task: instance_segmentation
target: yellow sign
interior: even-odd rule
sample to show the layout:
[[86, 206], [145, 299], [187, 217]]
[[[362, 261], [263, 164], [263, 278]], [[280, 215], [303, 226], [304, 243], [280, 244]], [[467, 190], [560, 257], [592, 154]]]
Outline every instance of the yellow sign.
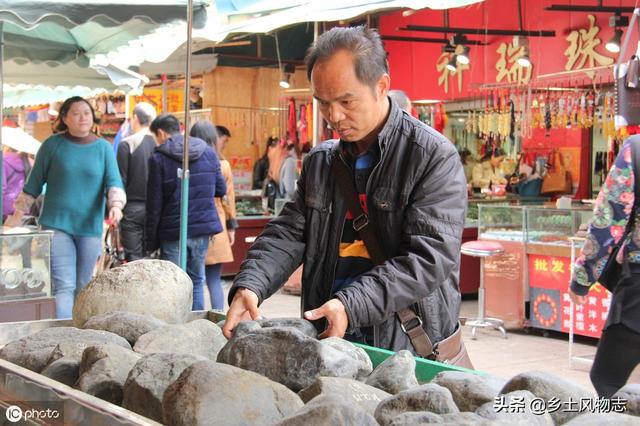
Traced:
[[[564, 55], [568, 57], [565, 67], [565, 71], [576, 70], [598, 66], [610, 65], [614, 62], [613, 58], [602, 55], [594, 49], [601, 44], [601, 39], [597, 37], [599, 31], [599, 27], [595, 25], [596, 19], [594, 15], [588, 15], [589, 27], [585, 29], [573, 30], [566, 38], [569, 43], [569, 47], [565, 50]], [[596, 72], [585, 72], [590, 78], [594, 78]]]
[[[132, 111], [134, 106], [139, 102], [147, 102], [154, 106], [158, 114], [162, 113], [162, 89], [157, 89], [153, 88], [149, 89], [145, 88], [141, 96], [131, 96], [130, 99], [129, 111]], [[167, 91], [167, 101], [168, 105], [167, 112], [171, 113], [184, 112], [184, 91], [177, 89]]]
[[[438, 79], [438, 85], [443, 87], [444, 92], [448, 94], [449, 84], [449, 78], [457, 76], [458, 91], [461, 92], [462, 88], [463, 72], [469, 69], [469, 64], [465, 64], [457, 63], [456, 71], [452, 71], [447, 68], [447, 65], [452, 57], [450, 53], [446, 52], [443, 52], [438, 59], [436, 63], [436, 68], [440, 75]], [[462, 53], [462, 46], [457, 46], [455, 54]]]
[[497, 50], [499, 57], [495, 67], [498, 72], [495, 81], [500, 82], [506, 78], [508, 83], [525, 84], [530, 82], [532, 71], [532, 66], [526, 67], [521, 66], [518, 62], [518, 59], [524, 56], [526, 52], [524, 46], [515, 46], [513, 42], [507, 43], [501, 43]]

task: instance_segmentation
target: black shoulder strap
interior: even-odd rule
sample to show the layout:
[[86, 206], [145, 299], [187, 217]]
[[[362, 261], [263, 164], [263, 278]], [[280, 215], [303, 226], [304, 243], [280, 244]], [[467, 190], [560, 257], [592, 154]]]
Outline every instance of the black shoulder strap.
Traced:
[[[351, 171], [337, 148], [334, 149], [331, 167], [348, 209], [353, 217], [353, 228], [358, 232], [364, 243], [371, 259], [376, 266], [385, 262], [386, 256], [383, 248], [367, 215], [360, 204], [360, 200], [353, 180]], [[422, 326], [422, 319], [409, 307], [396, 312], [401, 324], [402, 330], [408, 335], [417, 354], [424, 358], [435, 359], [437, 354], [431, 341]]]
[[640, 179], [640, 156], [638, 152], [640, 149], [638, 146], [640, 143], [640, 135], [635, 135], [630, 137], [632, 141], [631, 146], [632, 162], [633, 160], [632, 166], [634, 177], [634, 187], [635, 199], [634, 206], [640, 205], [640, 182], [638, 182]]
[[353, 216], [353, 227], [359, 234], [366, 246], [371, 259], [376, 266], [386, 261], [386, 256], [382, 247], [372, 226], [369, 226], [369, 220], [368, 216], [364, 211], [360, 203], [360, 198], [356, 190], [352, 177], [351, 172], [341, 155], [337, 154], [333, 159], [332, 164], [332, 170], [346, 203], [348, 209]]

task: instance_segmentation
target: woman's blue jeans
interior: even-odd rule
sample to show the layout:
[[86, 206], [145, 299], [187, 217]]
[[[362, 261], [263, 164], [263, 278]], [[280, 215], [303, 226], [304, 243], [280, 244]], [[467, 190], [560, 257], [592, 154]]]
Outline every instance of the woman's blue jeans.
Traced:
[[[192, 310], [204, 310], [204, 298], [203, 291], [205, 279], [205, 259], [207, 252], [210, 236], [187, 238], [187, 272], [193, 283], [193, 299]], [[179, 266], [180, 265], [179, 256], [179, 240], [174, 241], [161, 241], [160, 248], [160, 256], [162, 260], [168, 260]]]
[[59, 230], [54, 230], [51, 249], [51, 270], [53, 291], [56, 301], [56, 315], [57, 319], [71, 318], [75, 297], [90, 281], [98, 259], [102, 250], [102, 241], [101, 237], [74, 236]]
[[222, 263], [217, 263], [219, 264], [206, 265], [206, 280], [210, 295], [212, 309], [220, 310], [224, 310], [224, 294], [222, 289], [221, 280]]

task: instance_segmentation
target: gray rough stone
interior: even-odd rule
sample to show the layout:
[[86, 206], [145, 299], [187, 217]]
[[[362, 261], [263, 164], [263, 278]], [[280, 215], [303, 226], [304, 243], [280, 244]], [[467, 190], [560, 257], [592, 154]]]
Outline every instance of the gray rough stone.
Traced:
[[67, 385], [73, 387], [76, 383], [79, 377], [79, 369], [83, 351], [86, 347], [83, 342], [75, 341], [62, 341], [53, 350], [46, 365], [40, 374]]
[[361, 365], [353, 358], [313, 338], [307, 336], [297, 329], [286, 327], [259, 328], [247, 334], [233, 337], [218, 354], [218, 362], [231, 365], [258, 373], [286, 386], [296, 392], [311, 385], [317, 377], [322, 376], [355, 378]]
[[243, 321], [237, 325], [234, 331], [234, 337], [239, 337], [248, 333], [255, 332], [256, 330], [276, 327], [277, 328], [289, 327], [298, 330], [308, 337], [317, 338], [317, 331], [312, 323], [302, 318], [294, 317], [286, 317], [284, 318], [278, 318], [249, 321]]
[[396, 394], [402, 391], [418, 386], [418, 382], [415, 375], [416, 362], [412, 354], [406, 350], [402, 350], [388, 358], [374, 369], [370, 376], [366, 379], [365, 383], [383, 390], [392, 394]]
[[357, 361], [360, 365], [356, 378], [357, 380], [362, 380], [372, 373], [373, 368], [371, 360], [365, 350], [344, 339], [336, 337], [330, 337], [322, 340], [321, 342], [332, 347], [337, 350], [346, 354]]
[[631, 415], [640, 416], [640, 384], [627, 384], [614, 395], [614, 399], [616, 397], [622, 398], [626, 400], [625, 413]]
[[563, 424], [566, 426], [640, 426], [640, 420], [638, 417], [619, 413], [584, 413], [586, 414], [581, 414], [573, 418], [568, 422]]
[[428, 424], [436, 424], [446, 426], [514, 426], [507, 423], [490, 421], [479, 416], [474, 413], [468, 412], [450, 413], [441, 415], [429, 412], [407, 412], [398, 415], [392, 419], [388, 426], [412, 426]]
[[401, 413], [392, 418], [387, 425], [390, 426], [413, 426], [425, 424], [433, 424], [437, 423], [440, 424], [444, 422], [441, 415], [430, 412], [424, 411], [417, 411], [415, 412], [407, 412]]
[[404, 412], [419, 411], [426, 411], [438, 414], [457, 413], [459, 410], [452, 398], [451, 392], [447, 388], [434, 384], [429, 383], [406, 390], [386, 399], [379, 404], [375, 412], [375, 418], [383, 426], [387, 425], [399, 414]]
[[441, 416], [443, 421], [443, 425], [448, 426], [513, 426], [513, 424], [498, 422], [490, 421], [474, 413], [470, 412], [461, 412], [457, 413], [448, 413]]
[[56, 360], [48, 364], [40, 373], [42, 375], [57, 381], [73, 388], [79, 377], [80, 358], [64, 357]]
[[312, 323], [302, 318], [294, 317], [284, 317], [286, 318], [281, 318], [263, 319], [258, 321], [262, 328], [280, 327], [291, 327], [296, 329], [300, 331], [304, 334], [310, 337], [317, 338], [317, 331]]
[[271, 425], [296, 412], [304, 405], [297, 395], [282, 385], [253, 372], [243, 370], [233, 366], [209, 361], [200, 361], [186, 368], [177, 380], [166, 389], [163, 400], [164, 423], [176, 426], [189, 426], [208, 425], [214, 422], [228, 426], [241, 425]]
[[146, 355], [139, 359], [131, 370], [124, 385], [123, 407], [129, 410], [159, 422], [163, 422], [162, 398], [167, 387], [174, 382], [187, 367], [199, 361], [208, 360], [204, 357], [187, 354], [163, 353]]
[[487, 381], [484, 376], [458, 371], [444, 371], [437, 374], [431, 382], [447, 388], [451, 391], [454, 400], [460, 411], [474, 411], [481, 405], [491, 401], [491, 403], [498, 394], [499, 390], [495, 390]]
[[129, 343], [121, 337], [110, 332], [94, 330], [83, 330], [72, 327], [54, 327], [45, 329], [31, 335], [9, 343], [0, 350], [0, 358], [36, 372], [40, 372], [50, 363], [64, 356], [64, 353], [54, 359], [50, 358], [60, 343], [66, 345], [65, 350], [71, 352], [74, 345], [81, 351], [88, 346], [99, 344], [113, 343], [131, 350]]
[[87, 320], [82, 328], [87, 329], [91, 329], [108, 331], [118, 335], [124, 338], [133, 346], [140, 336], [149, 332], [167, 325], [166, 322], [149, 315], [145, 315], [129, 312], [118, 311], [92, 317]]
[[193, 285], [189, 276], [176, 265], [169, 261], [144, 259], [127, 263], [121, 266], [107, 270], [94, 278], [77, 296], [73, 310], [73, 322], [75, 326], [82, 327], [87, 320], [92, 317], [112, 312], [123, 311], [152, 316], [168, 323], [184, 323], [191, 311], [193, 294]]
[[263, 328], [260, 324], [258, 319], [254, 321], [245, 321], [238, 323], [233, 331], [232, 339], [235, 338], [239, 338], [245, 335], [253, 333], [262, 329]]
[[303, 402], [307, 403], [317, 397], [326, 395], [333, 396], [337, 396], [343, 401], [351, 405], [356, 404], [369, 413], [373, 415], [378, 404], [383, 400], [391, 396], [390, 394], [381, 390], [365, 384], [359, 381], [351, 379], [332, 377], [319, 377], [312, 385], [302, 390], [298, 394]]
[[[561, 403], [565, 401], [572, 401], [579, 402], [583, 398], [595, 398], [594, 394], [570, 381], [549, 373], [538, 371], [531, 371], [516, 375], [509, 380], [502, 389], [501, 394], [505, 394], [517, 390], [527, 390], [546, 401], [555, 398], [559, 399]], [[556, 424], [562, 424], [579, 415], [579, 413], [568, 411], [558, 410], [550, 414]]]
[[[496, 410], [496, 401], [487, 402], [479, 407], [475, 412], [482, 417], [492, 421], [499, 421], [516, 426], [553, 426], [554, 422], [551, 416], [548, 412], [541, 414], [534, 413], [531, 409], [531, 402], [536, 396], [530, 392], [525, 390], [511, 392], [503, 395], [505, 401], [499, 400], [499, 404], [506, 408]], [[522, 412], [517, 412], [511, 413], [507, 407], [522, 407]]]
[[86, 348], [83, 353], [80, 368], [80, 373], [77, 387], [84, 392], [102, 399], [117, 405], [122, 404], [123, 392], [123, 387], [129, 373], [141, 356], [133, 351], [111, 344], [92, 346]]
[[142, 354], [159, 353], [184, 353], [203, 356], [215, 361], [220, 350], [227, 342], [221, 330], [216, 324], [204, 319], [200, 319], [184, 324], [169, 325], [152, 331], [140, 337], [134, 346], [134, 351]]
[[336, 396], [323, 395], [313, 399], [300, 410], [294, 414], [284, 419], [276, 424], [278, 426], [342, 426], [346, 425], [369, 426], [377, 426], [378, 424], [371, 414], [370, 414], [357, 405], [352, 404]]

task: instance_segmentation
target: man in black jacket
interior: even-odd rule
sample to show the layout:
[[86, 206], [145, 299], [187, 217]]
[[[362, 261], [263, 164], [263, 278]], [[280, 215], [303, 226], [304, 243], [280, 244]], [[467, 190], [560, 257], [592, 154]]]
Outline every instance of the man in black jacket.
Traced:
[[145, 208], [148, 174], [148, 161], [155, 147], [155, 140], [149, 130], [149, 126], [156, 116], [156, 109], [150, 103], [140, 102], [135, 106], [130, 119], [130, 124], [134, 133], [125, 139], [118, 145], [117, 160], [128, 202], [124, 209], [123, 218], [120, 224], [121, 240], [125, 253], [126, 261], [133, 261], [144, 257], [145, 223]]
[[[328, 141], [315, 148], [306, 156], [293, 200], [285, 205], [281, 214], [269, 223], [250, 249], [229, 293], [230, 307], [223, 330], [229, 338], [239, 321], [259, 318], [259, 304], [278, 290], [294, 270], [303, 262], [302, 301], [304, 317], [314, 323], [321, 337], [337, 336], [392, 350], [407, 349], [423, 356], [458, 363], [465, 348], [461, 345], [458, 321], [460, 295], [458, 283], [461, 240], [466, 212], [466, 181], [456, 148], [444, 136], [410, 116], [386, 96], [390, 86], [386, 54], [378, 33], [361, 27], [332, 29], [319, 37], [307, 56], [307, 72], [322, 115], [340, 136], [340, 141]], [[351, 212], [332, 168], [334, 162], [346, 163], [358, 200], [365, 213], [356, 215]], [[372, 256], [362, 238], [364, 227], [372, 230], [383, 244], [383, 256]], [[387, 259], [379, 264], [373, 261], [374, 257]]]

